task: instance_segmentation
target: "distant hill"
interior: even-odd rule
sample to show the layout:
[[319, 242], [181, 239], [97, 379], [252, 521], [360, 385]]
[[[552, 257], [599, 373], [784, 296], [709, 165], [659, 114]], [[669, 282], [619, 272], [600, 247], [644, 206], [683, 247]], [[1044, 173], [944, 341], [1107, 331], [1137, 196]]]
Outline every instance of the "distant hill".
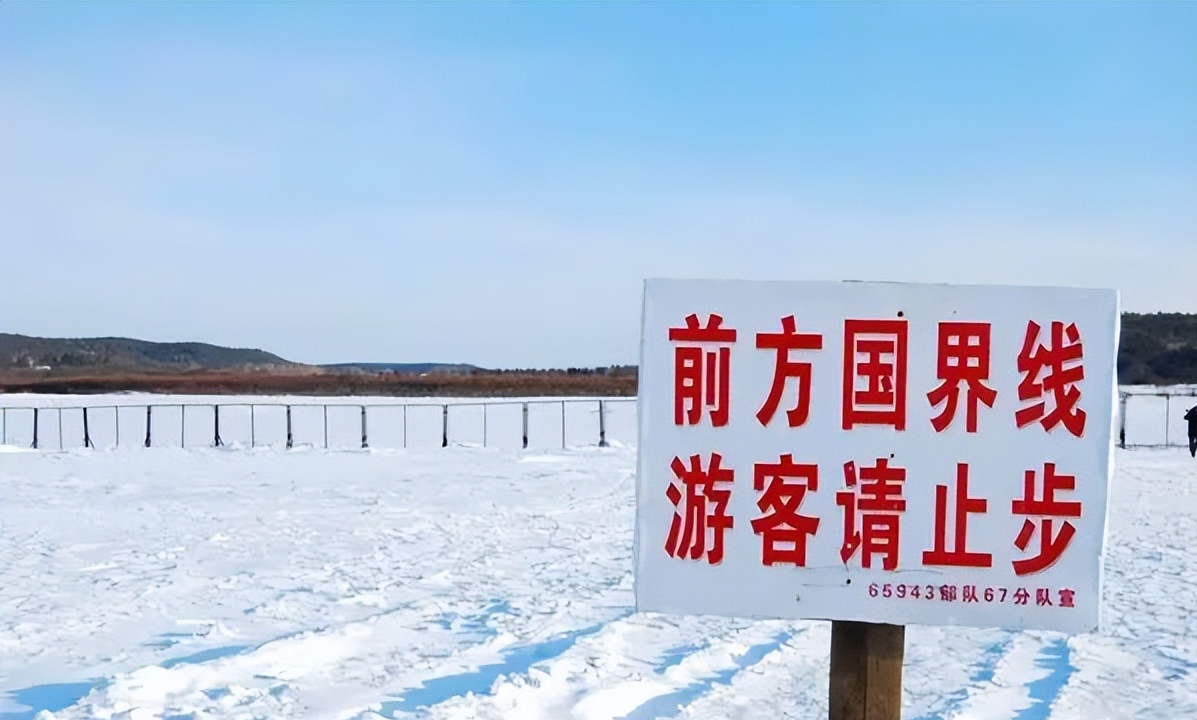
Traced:
[[[235, 349], [200, 343], [158, 343], [122, 338], [55, 339], [0, 333], [0, 371], [10, 379], [55, 376], [101, 375], [198, 371], [275, 371], [288, 374], [385, 375], [493, 375], [511, 373], [531, 375], [548, 371], [528, 370], [489, 370], [466, 364], [438, 363], [346, 363], [318, 366], [298, 364], [259, 349]], [[1123, 314], [1118, 367], [1120, 384], [1197, 384], [1197, 314], [1175, 313]], [[581, 376], [636, 375], [635, 367], [561, 370], [560, 374]]]
[[95, 370], [125, 371], [129, 370], [164, 371], [295, 368], [299, 365], [259, 349], [236, 349], [201, 343], [161, 343], [122, 338], [90, 338], [68, 339], [42, 338], [0, 332], [0, 370], [15, 370], [48, 369], [52, 371]]
[[432, 373], [443, 374], [469, 374], [489, 371], [473, 365], [465, 364], [435, 363], [345, 363], [325, 365], [320, 367], [335, 372], [350, 372], [357, 371], [371, 373], [379, 373], [428, 374]]

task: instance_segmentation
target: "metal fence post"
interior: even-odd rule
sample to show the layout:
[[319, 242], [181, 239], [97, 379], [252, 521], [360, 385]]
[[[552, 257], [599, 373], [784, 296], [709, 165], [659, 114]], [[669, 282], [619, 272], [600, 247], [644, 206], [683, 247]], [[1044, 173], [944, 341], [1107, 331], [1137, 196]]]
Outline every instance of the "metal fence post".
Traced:
[[181, 413], [180, 447], [182, 448], [185, 447], [185, 425], [186, 405], [180, 405]]
[[361, 408], [361, 448], [365, 449], [368, 447], [367, 438], [367, 413], [366, 406], [362, 405]]
[[442, 405], [442, 447], [448, 447], [448, 405]]
[[0, 445], [7, 444], [7, 407], [0, 409], [0, 417], [2, 417], [0, 424], [2, 424], [2, 430], [0, 430]]
[[327, 411], [328, 407], [326, 403], [323, 407], [323, 436], [324, 448], [328, 450], [328, 424]]
[[119, 447], [120, 444], [119, 439], [119, 406], [114, 406], [114, 414], [115, 436], [115, 446]]
[[293, 446], [292, 423], [291, 405], [286, 405], [286, 423], [287, 427], [286, 448], [291, 450]]
[[405, 403], [403, 406], [403, 446], [406, 450], [407, 446], [407, 406]]
[[527, 402], [522, 403], [522, 445], [524, 449], [527, 449], [529, 441], [529, 407]]
[[605, 448], [609, 446], [606, 437], [605, 412], [605, 405], [604, 401], [600, 399], [598, 402], [599, 408], [599, 447]]
[[39, 409], [35, 407], [33, 410], [33, 436], [32, 449], [38, 449], [38, 436], [39, 414]]
[[487, 445], [487, 432], [488, 428], [487, 417], [488, 404], [483, 403], [483, 447], [485, 448]]
[[1164, 446], [1170, 446], [1170, 401], [1171, 395], [1166, 395], [1165, 410], [1165, 439]]
[[219, 447], [223, 445], [219, 430], [219, 405], [214, 405], [214, 447]]
[[144, 445], [147, 448], [151, 446], [152, 405], [147, 405], [146, 410], [146, 435]]
[[251, 449], [255, 447], [256, 443], [256, 406], [252, 404], [250, 405], [251, 411]]
[[566, 449], [566, 401], [561, 401], [561, 426], [562, 448]]
[[89, 434], [88, 411], [88, 407], [82, 408], [83, 420], [84, 439], [83, 440], [85, 448], [94, 448]]
[[57, 420], [58, 430], [59, 448], [60, 450], [64, 449], [63, 439], [62, 420], [62, 409], [57, 407]]
[[1126, 414], [1128, 402], [1128, 397], [1125, 393], [1120, 396], [1120, 419], [1119, 444], [1122, 449], [1126, 449]]

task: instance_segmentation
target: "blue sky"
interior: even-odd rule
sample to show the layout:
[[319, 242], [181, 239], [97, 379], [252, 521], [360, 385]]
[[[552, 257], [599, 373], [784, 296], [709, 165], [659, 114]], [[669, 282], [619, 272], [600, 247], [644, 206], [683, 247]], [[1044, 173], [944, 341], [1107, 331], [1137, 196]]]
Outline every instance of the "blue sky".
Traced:
[[0, 3], [0, 330], [47, 336], [113, 335], [261, 347], [298, 361], [458, 361], [505, 367], [625, 364], [637, 359], [641, 281], [646, 277], [849, 279], [1117, 287], [1128, 311], [1197, 311], [1197, 3], [576, 3], [183, 3]]

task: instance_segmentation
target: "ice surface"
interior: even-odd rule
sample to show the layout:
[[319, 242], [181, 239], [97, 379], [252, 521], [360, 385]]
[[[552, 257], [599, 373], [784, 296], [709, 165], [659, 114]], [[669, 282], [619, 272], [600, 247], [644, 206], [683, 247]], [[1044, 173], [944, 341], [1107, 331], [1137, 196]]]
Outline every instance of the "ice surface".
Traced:
[[[467, 447], [341, 452], [323, 450], [131, 448], [106, 451], [3, 452], [0, 464], [0, 718], [201, 718], [282, 717], [343, 718], [815, 718], [826, 715], [828, 623], [634, 615], [631, 570], [635, 450], [578, 445], [567, 450], [498, 450]], [[927, 627], [908, 627], [904, 716], [919, 719], [1004, 719], [1197, 718], [1197, 464], [1181, 449], [1117, 451], [1102, 633], [1083, 636]], [[509, 433], [509, 417], [487, 431]]]

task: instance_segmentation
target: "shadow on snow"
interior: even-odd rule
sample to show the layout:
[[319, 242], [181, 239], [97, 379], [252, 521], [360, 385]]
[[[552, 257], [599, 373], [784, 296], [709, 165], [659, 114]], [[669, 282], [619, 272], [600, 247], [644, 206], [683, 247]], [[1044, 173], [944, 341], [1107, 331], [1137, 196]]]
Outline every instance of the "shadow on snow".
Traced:
[[608, 623], [604, 622], [553, 637], [540, 642], [514, 646], [502, 651], [500, 662], [480, 666], [476, 671], [430, 679], [417, 688], [404, 693], [395, 700], [382, 702], [379, 712], [384, 716], [390, 716], [397, 712], [409, 713], [441, 703], [452, 698], [469, 694], [487, 694], [501, 676], [525, 673], [538, 663], [556, 658], [568, 650], [580, 639], [598, 632]]
[[0, 712], [0, 720], [30, 720], [41, 711], [55, 712], [70, 707], [96, 688], [102, 686], [103, 681], [95, 680], [73, 683], [60, 683], [37, 685], [9, 692], [11, 701], [31, 709], [18, 711]]
[[[759, 662], [768, 654], [778, 649], [792, 638], [793, 634], [789, 632], [783, 632], [774, 637], [771, 641], [750, 647], [742, 654], [734, 657], [733, 666], [702, 680], [690, 684], [673, 692], [649, 699], [626, 715], [620, 720], [651, 720], [657, 718], [667, 718], [676, 716], [684, 707], [711, 690], [716, 684], [727, 685], [738, 672]], [[661, 667], [661, 671], [681, 662], [677, 655], [686, 649], [680, 649], [667, 656]]]

